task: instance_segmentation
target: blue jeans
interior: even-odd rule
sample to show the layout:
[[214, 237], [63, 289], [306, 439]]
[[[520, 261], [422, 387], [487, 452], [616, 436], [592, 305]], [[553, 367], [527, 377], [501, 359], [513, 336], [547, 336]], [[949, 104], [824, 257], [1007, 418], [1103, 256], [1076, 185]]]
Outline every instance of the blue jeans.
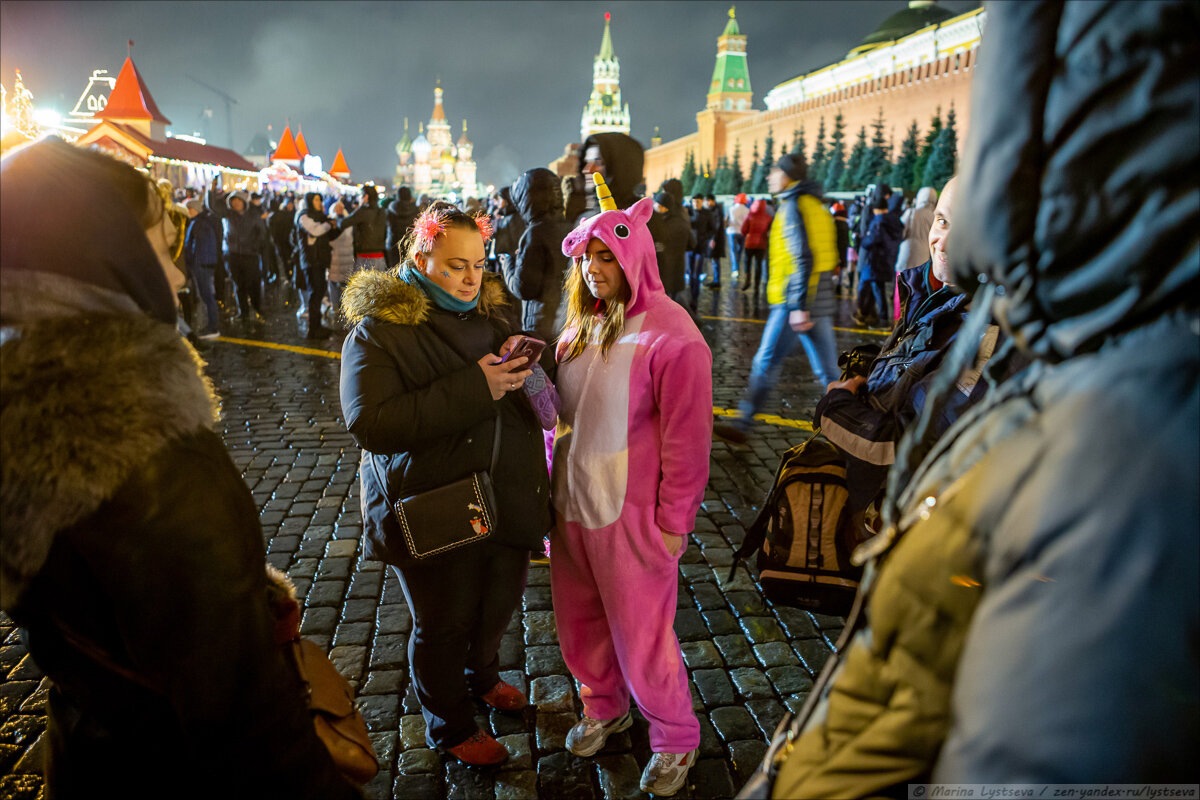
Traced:
[[726, 230], [727, 243], [727, 247], [730, 259], [730, 279], [735, 272], [741, 277], [742, 258], [744, 250], [744, 236], [740, 233], [730, 233]]
[[215, 271], [218, 265], [209, 265], [205, 266], [198, 266], [192, 270], [192, 276], [198, 294], [205, 308], [205, 323], [204, 334], [218, 332], [218, 321], [220, 317], [215, 292]]
[[762, 407], [770, 391], [778, 381], [784, 360], [795, 348], [797, 341], [803, 346], [817, 380], [823, 388], [841, 375], [837, 370], [837, 353], [831, 317], [817, 317], [812, 319], [813, 327], [805, 332], [794, 332], [789, 325], [786, 304], [771, 305], [759, 349], [753, 360], [748, 389], [739, 405], [739, 421], [746, 425]]
[[701, 275], [704, 271], [705, 262], [708, 257], [705, 253], [690, 252], [686, 253], [687, 281], [691, 303], [693, 309], [697, 308], [701, 285]]

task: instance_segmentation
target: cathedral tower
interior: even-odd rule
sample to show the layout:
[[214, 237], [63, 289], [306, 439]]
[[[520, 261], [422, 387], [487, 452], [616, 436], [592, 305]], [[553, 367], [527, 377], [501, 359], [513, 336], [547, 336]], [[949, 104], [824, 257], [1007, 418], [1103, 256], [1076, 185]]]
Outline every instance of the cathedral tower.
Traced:
[[628, 104], [622, 105], [619, 83], [619, 61], [614, 54], [610, 30], [610, 14], [605, 12], [605, 26], [600, 51], [595, 57], [593, 69], [593, 90], [581, 118], [581, 139], [585, 140], [590, 134], [604, 132], [619, 132], [628, 134], [630, 130], [630, 116]]

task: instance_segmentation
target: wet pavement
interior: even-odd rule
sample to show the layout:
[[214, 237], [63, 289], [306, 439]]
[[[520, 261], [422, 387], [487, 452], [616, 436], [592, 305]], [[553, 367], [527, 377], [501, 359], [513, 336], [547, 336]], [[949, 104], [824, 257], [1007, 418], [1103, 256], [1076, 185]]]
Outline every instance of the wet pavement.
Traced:
[[[521, 715], [479, 709], [479, 724], [501, 738], [513, 757], [498, 769], [472, 769], [426, 748], [423, 721], [408, 676], [406, 649], [413, 622], [395, 577], [382, 563], [363, 560], [357, 469], [359, 451], [341, 423], [338, 393], [340, 336], [321, 342], [305, 341], [297, 327], [294, 304], [279, 287], [268, 287], [265, 324], [226, 323], [221, 339], [199, 345], [223, 403], [222, 434], [258, 505], [269, 561], [292, 576], [304, 605], [302, 634], [326, 647], [341, 672], [354, 684], [381, 763], [381, 773], [364, 788], [367, 798], [457, 798], [479, 800], [639, 798], [639, 773], [650, 756], [646, 721], [635, 712], [635, 727], [613, 738], [595, 758], [581, 759], [564, 750], [565, 733], [582, 712], [577, 688], [558, 650], [546, 564], [532, 566], [522, 608], [514, 616], [500, 650], [502, 677], [530, 694], [531, 704]], [[796, 348], [745, 446], [714, 440], [710, 478], [695, 532], [681, 560], [676, 626], [691, 679], [693, 705], [703, 728], [699, 758], [678, 798], [731, 798], [760, 761], [767, 739], [787, 709], [799, 709], [836, 640], [844, 620], [770, 605], [745, 569], [728, 583], [728, 565], [771, 482], [780, 454], [809, 434], [812, 411], [821, 394], [801, 349]], [[46, 687], [9, 618], [0, 615], [0, 798], [39, 797]], [[716, 414], [736, 409], [763, 327], [767, 307], [755, 307], [746, 295], [728, 286], [701, 294], [701, 328], [712, 349]], [[851, 328], [849, 301], [843, 301], [836, 325], [839, 349], [883, 337]]]

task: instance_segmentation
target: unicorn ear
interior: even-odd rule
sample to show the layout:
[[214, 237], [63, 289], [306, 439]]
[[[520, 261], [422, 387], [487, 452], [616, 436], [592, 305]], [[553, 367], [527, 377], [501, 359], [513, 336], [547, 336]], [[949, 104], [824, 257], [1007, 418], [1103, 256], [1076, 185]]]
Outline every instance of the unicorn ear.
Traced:
[[644, 224], [651, 218], [654, 208], [654, 201], [652, 197], [645, 197], [632, 205], [626, 212], [631, 221], [640, 224]]

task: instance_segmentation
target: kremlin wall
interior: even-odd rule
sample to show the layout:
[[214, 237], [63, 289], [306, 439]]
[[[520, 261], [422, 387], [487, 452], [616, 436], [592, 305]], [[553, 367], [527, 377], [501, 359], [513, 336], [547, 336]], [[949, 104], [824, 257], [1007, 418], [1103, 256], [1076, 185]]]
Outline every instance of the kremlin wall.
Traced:
[[[959, 148], [965, 142], [969, 120], [971, 78], [987, 14], [982, 8], [956, 16], [930, 0], [910, 0], [909, 7], [889, 18], [841, 61], [775, 86], [765, 97], [766, 110], [752, 110], [746, 37], [740, 34], [732, 8], [726, 29], [718, 39], [717, 63], [704, 110], [697, 113], [697, 132], [664, 143], [654, 140], [645, 155], [645, 183], [651, 190], [667, 178], [680, 176], [688, 151], [694, 152], [698, 167], [709, 163], [714, 169], [722, 154], [732, 160], [737, 147], [743, 167], [751, 162], [756, 144], [761, 156], [768, 134], [774, 137], [776, 158], [790, 146], [795, 131], [803, 127], [810, 154], [823, 118], [827, 144], [838, 112], [843, 115], [847, 153], [862, 126], [869, 131], [881, 112], [894, 153], [914, 119], [922, 137], [940, 108], [943, 118], [951, 106], [956, 110]], [[730, 80], [733, 75], [743, 76], [743, 81]]]

